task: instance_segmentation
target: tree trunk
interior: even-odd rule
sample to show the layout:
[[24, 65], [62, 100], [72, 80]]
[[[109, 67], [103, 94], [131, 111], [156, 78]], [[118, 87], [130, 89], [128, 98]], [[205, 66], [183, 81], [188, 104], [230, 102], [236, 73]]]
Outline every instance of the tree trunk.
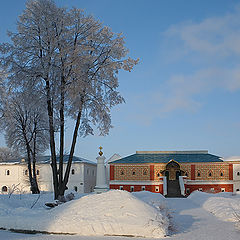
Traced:
[[67, 166], [65, 173], [63, 184], [61, 191], [61, 195], [63, 196], [66, 189], [67, 189], [67, 185], [69, 178], [70, 171], [73, 157], [76, 143], [78, 134], [78, 132], [80, 124], [82, 111], [83, 101], [83, 96], [81, 99], [80, 106], [76, 121], [73, 137], [72, 142], [71, 148], [68, 161]]
[[50, 141], [51, 159], [51, 164], [53, 176], [54, 195], [54, 199], [58, 199], [59, 191], [58, 192], [59, 186], [58, 178], [57, 165], [56, 156], [55, 145], [54, 132], [53, 113], [52, 103], [50, 95], [50, 85], [49, 80], [46, 80], [46, 87], [47, 101], [47, 105], [49, 121], [49, 127]]
[[40, 191], [38, 185], [36, 173], [36, 133], [33, 135], [35, 135], [33, 139], [34, 143], [33, 148], [33, 155], [32, 153], [33, 161], [33, 182], [34, 188], [37, 194], [38, 193], [39, 195]]
[[61, 190], [64, 189], [63, 182], [63, 168], [64, 150], [64, 113], [65, 93], [65, 81], [63, 75], [61, 78], [61, 97], [60, 114], [60, 148], [59, 165], [59, 195], [62, 196], [64, 195], [64, 192]]

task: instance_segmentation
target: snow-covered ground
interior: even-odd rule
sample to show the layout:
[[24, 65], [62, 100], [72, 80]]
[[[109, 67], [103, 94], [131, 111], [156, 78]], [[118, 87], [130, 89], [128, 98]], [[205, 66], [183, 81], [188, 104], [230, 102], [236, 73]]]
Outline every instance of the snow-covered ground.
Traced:
[[43, 204], [52, 198], [52, 194], [43, 194], [38, 201], [36, 205], [32, 206], [37, 199], [37, 196], [31, 195], [22, 195], [21, 200], [19, 195], [13, 195], [9, 198], [5, 195], [0, 196], [0, 227], [8, 229], [15, 229], [43, 231], [55, 233], [68, 233], [89, 236], [126, 236], [149, 237], [160, 238], [166, 236], [168, 231], [168, 219], [165, 214], [165, 207], [161, 207], [162, 202], [166, 200], [158, 194], [153, 194], [146, 192], [139, 193], [134, 195], [126, 191], [113, 190], [100, 194], [91, 194], [84, 196], [77, 196], [79, 198], [58, 206], [52, 209], [46, 209]]
[[[0, 231], [0, 239], [53, 240], [57, 239], [68, 240], [107, 240], [111, 239], [118, 240], [129, 239], [122, 236], [105, 236], [108, 235], [122, 235], [141, 236], [135, 239], [151, 239], [156, 238], [184, 240], [188, 239], [197, 240], [209, 240], [213, 239], [222, 240], [233, 240], [240, 239], [239, 221], [238, 216], [240, 213], [240, 194], [234, 195], [227, 193], [211, 194], [199, 192], [195, 192], [187, 198], [173, 198], [165, 199], [162, 195], [146, 192], [129, 193], [124, 191], [119, 191], [115, 190], [102, 194], [78, 195], [75, 200], [69, 202], [50, 210], [44, 207], [44, 203], [48, 201], [52, 198], [52, 194], [42, 194], [35, 206], [31, 210], [31, 207], [37, 196], [31, 195], [22, 195], [20, 200], [20, 195], [12, 195], [9, 200], [7, 195], [0, 195], [0, 227], [22, 229], [30, 229], [55, 232], [70, 232], [80, 234], [72, 236], [62, 235], [46, 235], [42, 234], [30, 235]], [[170, 221], [166, 218], [170, 216]]]

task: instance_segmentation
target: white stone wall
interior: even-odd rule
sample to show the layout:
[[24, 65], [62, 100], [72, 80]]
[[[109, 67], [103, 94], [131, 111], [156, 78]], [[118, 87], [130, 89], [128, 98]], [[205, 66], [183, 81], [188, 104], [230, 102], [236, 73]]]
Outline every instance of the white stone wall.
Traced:
[[94, 188], [96, 184], [96, 176], [97, 166], [95, 165], [89, 164], [85, 164], [84, 167], [84, 177], [85, 181], [84, 186], [84, 192], [93, 192]]
[[234, 188], [234, 192], [239, 191], [240, 191], [240, 163], [233, 163], [233, 172]]
[[[24, 169], [26, 168], [27, 169], [25, 166], [25, 164], [1, 164], [0, 167], [0, 192], [3, 193], [8, 193], [13, 191], [16, 192], [28, 192], [30, 191], [30, 187], [28, 179], [25, 175]], [[4, 191], [3, 187], [7, 187], [7, 192]]]
[[[9, 193], [17, 185], [15, 192], [30, 192], [30, 186], [28, 178], [28, 172], [26, 176], [25, 172], [27, 169], [27, 163], [22, 163], [18, 164], [0, 164], [0, 193]], [[70, 170], [69, 181], [67, 186], [70, 191], [76, 191], [80, 193], [91, 192], [95, 186], [96, 182], [96, 165], [87, 163], [73, 163]], [[38, 182], [40, 191], [53, 191], [52, 170], [50, 164], [37, 164], [35, 169], [39, 171], [39, 175], [37, 175]], [[7, 188], [7, 192], [1, 190], [5, 185]], [[67, 164], [64, 164], [64, 171], [66, 168]], [[9, 175], [6, 174], [9, 173]]]
[[240, 163], [233, 163], [233, 180], [240, 180]]

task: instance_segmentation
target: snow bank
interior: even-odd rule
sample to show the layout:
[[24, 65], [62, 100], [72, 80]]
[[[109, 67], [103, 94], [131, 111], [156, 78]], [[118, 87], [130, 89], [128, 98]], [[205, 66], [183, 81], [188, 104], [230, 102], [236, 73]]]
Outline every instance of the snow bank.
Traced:
[[240, 220], [240, 194], [236, 194], [234, 195], [231, 193], [226, 192], [222, 193], [214, 194], [195, 191], [188, 198], [205, 209], [213, 214], [218, 218], [224, 221], [239, 222]]
[[[91, 194], [61, 205], [53, 209], [49, 210], [37, 206], [35, 209], [30, 209], [24, 206], [17, 204], [1, 203], [0, 208], [0, 227], [20, 229], [44, 231], [60, 233], [72, 233], [89, 236], [104, 235], [126, 235], [146, 237], [161, 238], [167, 235], [168, 221], [157, 205], [163, 202], [160, 193], [158, 196], [160, 200], [158, 201], [156, 195], [146, 194], [148, 193], [140, 194], [137, 198], [132, 194], [125, 191], [112, 190], [108, 192], [100, 194]], [[153, 200], [149, 200], [151, 195]], [[146, 200], [141, 201], [141, 197]], [[149, 205], [147, 202], [151, 202]]]

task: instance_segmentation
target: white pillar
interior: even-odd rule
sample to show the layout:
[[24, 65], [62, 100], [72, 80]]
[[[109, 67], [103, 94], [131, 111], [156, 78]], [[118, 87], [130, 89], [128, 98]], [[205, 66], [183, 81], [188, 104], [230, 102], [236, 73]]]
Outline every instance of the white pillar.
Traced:
[[97, 168], [96, 185], [94, 189], [94, 192], [99, 193], [101, 193], [109, 190], [106, 179], [106, 170], [104, 162], [106, 158], [103, 156], [102, 155], [103, 153], [101, 151], [102, 148], [100, 146], [100, 150], [99, 155], [96, 159], [97, 159]]

